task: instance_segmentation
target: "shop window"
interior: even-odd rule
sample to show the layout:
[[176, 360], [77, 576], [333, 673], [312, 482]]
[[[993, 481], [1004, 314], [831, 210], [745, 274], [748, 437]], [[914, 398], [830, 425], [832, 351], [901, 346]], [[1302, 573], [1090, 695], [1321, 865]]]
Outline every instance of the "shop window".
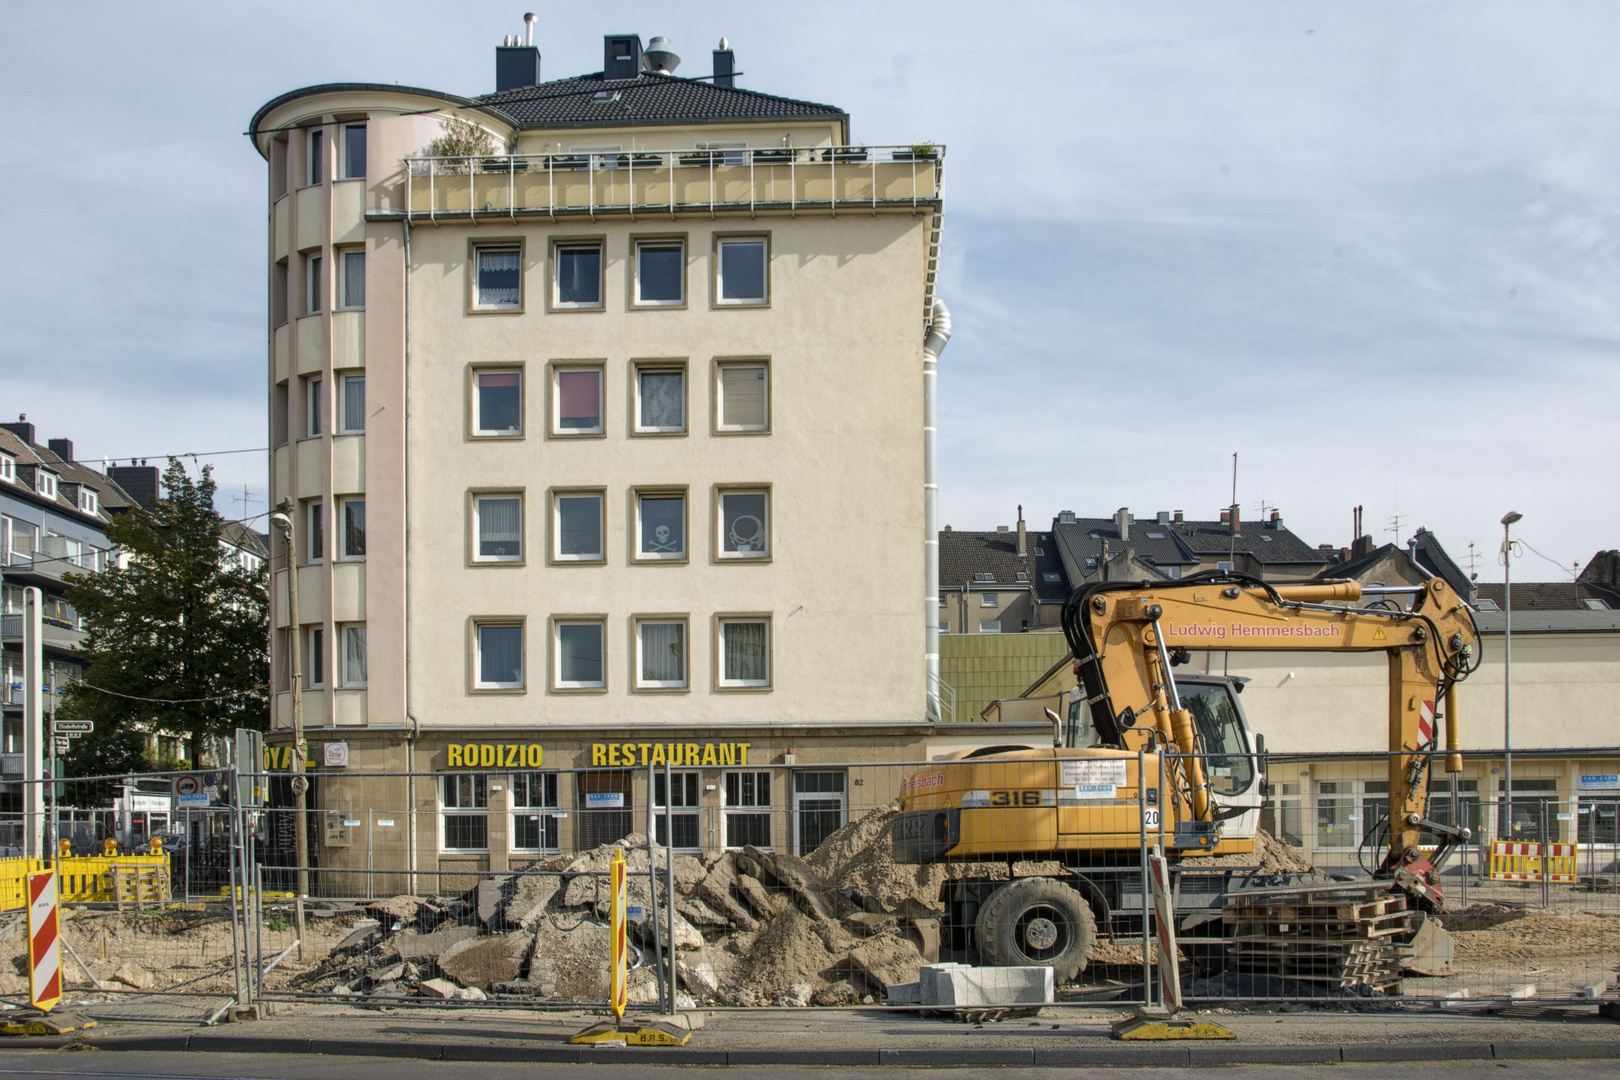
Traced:
[[[697, 850], [700, 846], [699, 773], [694, 771], [676, 771], [671, 774], [669, 787], [673, 792], [673, 799], [665, 804], [666, 778], [662, 773], [654, 773], [655, 840], [658, 844], [670, 846], [678, 850]], [[673, 827], [674, 842], [672, 846], [666, 838]]]
[[820, 772], [798, 772], [794, 773], [793, 804], [794, 851], [799, 856], [808, 856], [830, 835], [844, 825], [847, 811], [846, 776], [841, 770]]
[[732, 849], [753, 846], [768, 850], [772, 847], [772, 813], [771, 776], [770, 772], [737, 772], [724, 773], [724, 804], [725, 846]]
[[1556, 817], [1559, 810], [1556, 778], [1514, 778], [1512, 788], [1512, 807], [1510, 816], [1504, 792], [1504, 780], [1498, 779], [1498, 839], [1524, 842], [1560, 842], [1560, 823]]
[[441, 777], [441, 849], [448, 851], [488, 851], [488, 788], [487, 777], [481, 774], [447, 774]]
[[512, 819], [512, 846], [514, 850], [539, 852], [559, 850], [559, 840], [557, 810], [559, 806], [559, 775], [554, 772], [512, 774], [510, 780]]
[[633, 800], [632, 773], [624, 770], [600, 770], [577, 773], [577, 798], [575, 816], [578, 823], [577, 842], [578, 850], [587, 850], [622, 839], [636, 829]]

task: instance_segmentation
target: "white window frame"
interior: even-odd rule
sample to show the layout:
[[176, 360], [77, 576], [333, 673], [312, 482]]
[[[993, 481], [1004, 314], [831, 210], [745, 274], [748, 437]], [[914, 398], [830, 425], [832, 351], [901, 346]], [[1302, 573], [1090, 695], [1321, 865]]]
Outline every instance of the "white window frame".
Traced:
[[[771, 490], [768, 486], [723, 488], [716, 491], [715, 516], [716, 558], [725, 561], [754, 561], [771, 559], [773, 552]], [[725, 527], [725, 500], [735, 496], [762, 496], [764, 500], [764, 519], [760, 522], [763, 545], [758, 551], [727, 551], [728, 534]]]
[[[476, 368], [471, 371], [471, 435], [476, 438], [521, 438], [524, 434], [527, 420], [525, 404], [526, 372], [523, 367], [504, 367]], [[517, 377], [518, 425], [516, 429], [496, 429], [483, 427], [483, 419], [480, 380], [487, 375], [512, 375]]]
[[55, 474], [41, 466], [36, 468], [35, 485], [37, 494], [50, 499], [56, 499], [58, 495], [58, 479]]
[[[714, 301], [716, 306], [727, 307], [752, 307], [769, 306], [771, 297], [770, 282], [770, 244], [768, 236], [730, 236], [717, 238], [715, 252]], [[758, 298], [724, 299], [724, 248], [728, 245], [745, 245], [759, 245], [762, 249], [762, 295]]]
[[[603, 563], [606, 558], [606, 492], [601, 489], [554, 489], [551, 493], [551, 532], [550, 555], [552, 561], [564, 563]], [[561, 501], [565, 499], [588, 499], [595, 499], [597, 506], [598, 551], [592, 554], [565, 554], [561, 552], [562, 531], [561, 516]]]
[[[715, 372], [714, 403], [715, 431], [725, 433], [752, 433], [769, 432], [771, 425], [771, 387], [770, 364], [763, 360], [745, 360], [741, 361], [726, 361], [717, 363]], [[763, 395], [762, 422], [758, 424], [740, 424], [728, 422], [725, 417], [725, 405], [724, 374], [727, 370], [759, 369], [763, 375]]]
[[[437, 793], [440, 813], [439, 844], [440, 850], [446, 852], [488, 852], [489, 791], [488, 774], [458, 772], [440, 774]], [[449, 847], [447, 836], [447, 818], [452, 817], [478, 817], [484, 820], [485, 844], [479, 847]], [[464, 776], [471, 777], [471, 805], [463, 806], [447, 798], [447, 784], [455, 782], [459, 785], [459, 778]], [[483, 790], [483, 801], [481, 806], [477, 800], [480, 784]]]
[[[552, 259], [551, 303], [553, 308], [566, 311], [583, 310], [599, 310], [605, 307], [605, 269], [606, 259], [604, 242], [600, 240], [569, 240], [559, 239], [553, 242]], [[596, 253], [598, 260], [597, 284], [598, 298], [596, 302], [562, 301], [560, 294], [561, 278], [560, 271], [563, 252], [580, 252], [589, 250]]]
[[[550, 379], [551, 415], [551, 436], [559, 438], [602, 436], [605, 432], [605, 369], [603, 365], [560, 365], [553, 365]], [[596, 375], [598, 408], [597, 424], [590, 428], [562, 428], [561, 423], [561, 375], [574, 373], [590, 373]]]
[[[603, 691], [607, 689], [608, 666], [608, 645], [605, 619], [596, 617], [558, 617], [553, 619], [551, 635], [552, 671], [552, 686], [553, 690], [592, 691]], [[597, 630], [600, 653], [601, 678], [597, 681], [567, 680], [562, 679], [562, 663], [561, 644], [563, 627], [592, 626]]]
[[[773, 656], [773, 630], [771, 618], [760, 615], [717, 616], [715, 648], [715, 673], [717, 686], [723, 689], [771, 689], [774, 671]], [[727, 627], [735, 625], [756, 625], [764, 625], [765, 630], [764, 653], [765, 675], [763, 679], [736, 679], [727, 677], [725, 652]]]
[[315, 690], [325, 689], [327, 683], [326, 670], [330, 660], [325, 645], [325, 624], [318, 623], [309, 625], [305, 630], [304, 653], [302, 657], [306, 689]]
[[984, 592], [980, 594], [982, 607], [999, 607], [999, 593]]
[[16, 481], [15, 464], [15, 459], [8, 455], [0, 454], [0, 479], [12, 482]]
[[[342, 373], [334, 376], [339, 385], [341, 399], [336, 419], [336, 434], [363, 434], [365, 430], [366, 411], [365, 398], [365, 376], [361, 374]], [[360, 410], [360, 426], [352, 427], [348, 425], [348, 414], [350, 410], [350, 396], [354, 389], [355, 382], [359, 384]]]
[[1002, 632], [1000, 619], [994, 620], [979, 620], [979, 632], [982, 634], [998, 634]]
[[79, 489], [78, 508], [87, 514], [94, 515], [98, 514], [98, 500], [96, 492], [86, 486], [81, 485]]
[[[490, 618], [473, 620], [472, 674], [473, 687], [478, 690], [525, 690], [528, 671], [526, 622], [519, 619], [507, 619]], [[482, 676], [482, 632], [486, 629], [517, 629], [520, 636], [519, 662], [519, 678], [516, 682], [502, 681], [483, 681]]]
[[[471, 521], [472, 561], [476, 563], [521, 563], [525, 561], [527, 548], [526, 509], [524, 491], [479, 491], [472, 494], [471, 505]], [[485, 555], [481, 554], [480, 504], [489, 500], [516, 500], [518, 504], [519, 527], [518, 552], [512, 555]]]
[[[364, 561], [366, 557], [364, 549], [366, 529], [365, 516], [365, 496], [343, 497], [336, 500], [338, 505], [337, 524], [338, 537], [336, 545], [336, 559], [347, 562]], [[360, 506], [362, 551], [358, 554], [350, 554], [348, 542], [348, 512], [350, 507], [357, 504]]]
[[618, 157], [623, 153], [622, 144], [590, 144], [588, 145], [570, 145], [568, 149], [569, 155], [588, 155], [590, 159], [589, 166], [592, 170], [609, 169], [618, 169]]
[[[638, 690], [656, 690], [687, 689], [690, 684], [690, 656], [691, 646], [689, 622], [685, 616], [667, 616], [650, 615], [634, 617], [634, 628], [633, 687]], [[649, 680], [644, 677], [644, 629], [653, 626], [678, 626], [680, 630], [681, 664], [680, 678], [674, 680]]]
[[[363, 689], [367, 686], [368, 658], [366, 648], [366, 624], [362, 623], [340, 624], [338, 629], [339, 651], [339, 678], [338, 686], [349, 689]], [[359, 660], [361, 671], [359, 678], [355, 678], [350, 672], [350, 644], [357, 636], [359, 643]]]
[[[500, 243], [474, 245], [472, 272], [472, 309], [476, 311], [522, 311], [524, 304], [524, 281], [523, 248], [522, 244]], [[484, 255], [497, 253], [514, 255], [518, 259], [517, 280], [517, 297], [515, 303], [483, 303], [480, 281], [481, 260]]]
[[[687, 247], [685, 238], [680, 237], [662, 238], [651, 237], [635, 240], [632, 264], [632, 306], [640, 308], [680, 307], [686, 305], [689, 286], [687, 280]], [[680, 296], [675, 299], [648, 300], [642, 298], [640, 279], [641, 256], [643, 249], [677, 247], [680, 253], [681, 271], [681, 283]]]
[[[685, 434], [689, 427], [689, 387], [686, 364], [652, 361], [635, 364], [633, 371], [633, 430], [639, 434]], [[681, 422], [677, 425], [667, 425], [655, 426], [644, 423], [642, 416], [642, 379], [648, 375], [667, 376], [676, 375], [681, 379]]]
[[[651, 489], [635, 491], [635, 519], [633, 523], [633, 555], [636, 562], [683, 562], [689, 559], [689, 541], [690, 517], [689, 494], [686, 490]], [[644, 501], [649, 499], [658, 500], [680, 499], [681, 506], [680, 549], [673, 552], [648, 552], [643, 550], [642, 509]]]
[[[561, 772], [542, 770], [526, 770], [508, 776], [510, 819], [508, 833], [511, 851], [515, 853], [545, 853], [560, 851], [561, 829], [558, 814], [560, 804]], [[518, 844], [518, 822], [521, 818], [535, 821], [538, 845], [531, 847]], [[555, 835], [556, 843], [546, 844], [547, 821], [542, 819], [549, 819], [550, 831]], [[533, 790], [537, 780], [541, 789], [539, 802], [534, 800]], [[520, 778], [525, 800], [520, 803], [518, 793]]]
[[[679, 769], [670, 771], [670, 787], [676, 789], [681, 798], [668, 807], [669, 817], [675, 819], [687, 818], [696, 820], [698, 825], [698, 844], [694, 846], [671, 846], [674, 851], [701, 851], [702, 841], [701, 821], [702, 805], [702, 788], [701, 773], [697, 770]], [[651, 794], [651, 801], [655, 824], [654, 830], [664, 826], [666, 819], [666, 797], [660, 797], [660, 791], [665, 782], [664, 772], [655, 770]], [[669, 846], [670, 837], [659, 843]], [[689, 801], [688, 796], [695, 796], [695, 800]]]
[[318, 252], [304, 255], [305, 269], [305, 315], [319, 315], [323, 310], [325, 298], [324, 293], [323, 256]]
[[325, 431], [323, 379], [318, 377], [304, 379], [305, 401], [305, 437], [312, 438], [321, 437]]
[[941, 634], [946, 634], [950, 633], [950, 623], [948, 619], [938, 620], [938, 632]]
[[[337, 309], [347, 311], [365, 310], [365, 266], [366, 254], [364, 249], [360, 247], [339, 248], [333, 253], [340, 267]], [[356, 299], [349, 287], [351, 279], [350, 266], [351, 259], [358, 259], [360, 266], [360, 295]]]
[[324, 500], [318, 498], [305, 501], [305, 534], [304, 563], [309, 564], [318, 564], [325, 561], [325, 538], [326, 534], [324, 508]]
[[[776, 785], [770, 771], [753, 769], [726, 770], [721, 781], [722, 808], [722, 844], [725, 850], [741, 850], [729, 843], [729, 819], [734, 816], [765, 816], [771, 825], [769, 830], [773, 842], [775, 837], [774, 800]], [[740, 798], [744, 784], [740, 778], [746, 774], [754, 774], [755, 801], [731, 803], [728, 780], [733, 776], [737, 777]], [[757, 802], [759, 777], [764, 777], [766, 785], [771, 789], [769, 800], [764, 803]], [[774, 850], [774, 843], [765, 846], [763, 850]]]

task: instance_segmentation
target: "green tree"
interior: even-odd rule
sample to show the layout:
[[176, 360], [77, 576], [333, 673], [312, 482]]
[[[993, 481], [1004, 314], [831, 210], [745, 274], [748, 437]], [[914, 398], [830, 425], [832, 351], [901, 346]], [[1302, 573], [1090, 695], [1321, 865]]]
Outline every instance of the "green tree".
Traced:
[[83, 684], [69, 688], [56, 713], [60, 718], [94, 720], [94, 733], [74, 742], [69, 759], [70, 775], [99, 775], [176, 766], [180, 762], [157, 759], [145, 750], [149, 732], [185, 739], [190, 763], [199, 763], [206, 739], [242, 727], [265, 728], [268, 718], [268, 567], [247, 571], [221, 547], [223, 520], [212, 505], [216, 486], [208, 465], [194, 482], [180, 462], [171, 458], [163, 480], [165, 497], [114, 518], [106, 533], [128, 564], [75, 578], [67, 597], [86, 620], [86, 638], [78, 652], [86, 667]]

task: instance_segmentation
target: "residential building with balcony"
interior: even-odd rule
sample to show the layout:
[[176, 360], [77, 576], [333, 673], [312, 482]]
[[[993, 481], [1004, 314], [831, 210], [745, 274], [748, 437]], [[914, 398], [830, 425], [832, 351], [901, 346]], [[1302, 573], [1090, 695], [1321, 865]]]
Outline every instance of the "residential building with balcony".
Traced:
[[24, 418], [0, 425], [0, 611], [0, 753], [5, 754], [5, 776], [20, 775], [23, 744], [22, 715], [23, 668], [22, 659], [23, 590], [33, 585], [43, 592], [42, 642], [45, 714], [50, 717], [64, 687], [83, 673], [74, 651], [85, 637], [82, 619], [64, 595], [74, 576], [103, 569], [117, 557], [104, 533], [113, 516], [130, 506], [130, 496], [110, 477], [74, 460], [72, 441], [52, 438], [47, 445], [36, 444], [34, 426]]
[[[543, 83], [538, 49], [509, 42], [497, 50], [497, 92], [472, 98], [393, 84], [328, 83], [277, 96], [253, 117], [249, 133], [269, 168], [266, 266], [272, 499], [292, 516], [296, 566], [279, 536], [273, 546], [273, 767], [290, 761], [293, 642], [300, 644], [302, 709], [313, 762], [342, 742], [350, 775], [317, 777], [312, 798], [324, 811], [413, 809], [424, 826], [375, 840], [375, 864], [416, 869], [503, 868], [546, 851], [593, 845], [643, 827], [648, 767], [675, 761], [674, 802], [707, 824], [677, 833], [677, 846], [713, 849], [749, 842], [807, 851], [842, 810], [808, 831], [785, 825], [802, 795], [845, 806], [852, 760], [918, 760], [939, 726], [926, 720], [923, 341], [933, 309], [942, 209], [943, 148], [854, 146], [844, 110], [737, 87], [731, 50], [716, 50], [713, 76], [674, 75], [672, 52], [612, 34], [600, 72]], [[789, 760], [806, 769], [787, 791], [757, 784], [749, 766]], [[468, 124], [488, 146], [451, 155], [430, 152], [452, 122]], [[353, 866], [365, 849], [324, 836], [316, 854], [328, 866]], [[785, 812], [760, 833], [740, 805]], [[586, 777], [546, 769], [598, 768]]]

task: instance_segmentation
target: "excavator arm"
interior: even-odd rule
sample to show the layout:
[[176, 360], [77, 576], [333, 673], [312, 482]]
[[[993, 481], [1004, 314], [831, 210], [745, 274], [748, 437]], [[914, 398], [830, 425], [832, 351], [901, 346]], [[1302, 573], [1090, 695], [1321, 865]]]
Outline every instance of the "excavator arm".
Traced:
[[[1268, 583], [1244, 574], [1214, 571], [1167, 583], [1119, 582], [1081, 586], [1065, 604], [1062, 624], [1075, 660], [1075, 674], [1094, 728], [1104, 744], [1131, 751], [1161, 746], [1178, 755], [1175, 798], [1186, 799], [1192, 821], [1219, 821], [1221, 811], [1208, 783], [1197, 727], [1178, 693], [1173, 669], [1189, 650], [1383, 652], [1388, 659], [1389, 838], [1378, 873], [1429, 904], [1439, 901], [1438, 874], [1418, 846], [1424, 829], [1455, 841], [1457, 831], [1424, 818], [1431, 762], [1439, 753], [1443, 717], [1446, 772], [1462, 771], [1455, 686], [1479, 665], [1478, 632], [1467, 604], [1439, 578], [1409, 588], [1364, 587], [1356, 583]], [[1371, 607], [1352, 606], [1371, 596], [1380, 598]]]

